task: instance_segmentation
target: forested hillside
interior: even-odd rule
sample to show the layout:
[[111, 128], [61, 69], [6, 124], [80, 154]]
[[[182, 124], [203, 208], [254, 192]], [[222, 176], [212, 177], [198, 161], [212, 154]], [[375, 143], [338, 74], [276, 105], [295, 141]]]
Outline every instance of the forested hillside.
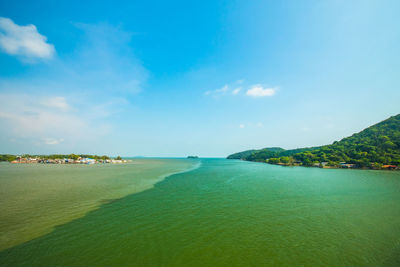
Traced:
[[279, 155], [279, 153], [285, 151], [283, 148], [277, 147], [269, 147], [271, 148], [267, 148], [256, 150], [248, 150], [230, 155], [226, 158], [231, 159], [236, 159], [249, 160], [253, 160], [253, 158], [257, 157], [265, 159], [266, 158]]
[[[400, 165], [400, 114], [387, 119], [347, 138], [337, 141], [332, 144], [319, 147], [305, 148], [289, 150], [280, 149], [276, 150], [263, 149], [259, 150], [255, 150], [250, 153], [246, 152], [245, 157], [238, 158], [251, 161], [265, 161], [276, 164], [281, 163], [288, 165], [295, 165], [314, 166], [322, 163], [327, 166], [338, 166], [342, 163], [350, 164], [355, 167], [360, 168], [380, 168], [384, 165]], [[241, 155], [239, 152], [233, 155]], [[227, 158], [232, 158], [232, 155]]]

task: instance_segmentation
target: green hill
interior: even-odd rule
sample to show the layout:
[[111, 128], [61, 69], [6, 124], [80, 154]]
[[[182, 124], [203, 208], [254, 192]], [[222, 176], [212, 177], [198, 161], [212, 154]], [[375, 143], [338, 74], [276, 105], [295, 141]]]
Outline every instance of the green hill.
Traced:
[[266, 148], [258, 150], [248, 150], [241, 152], [235, 153], [226, 157], [229, 159], [234, 159], [251, 160], [248, 158], [254, 154], [263, 153], [271, 153], [274, 155], [275, 155], [274, 153], [279, 153], [277, 152], [286, 151], [282, 148], [278, 147], [272, 147], [270, 148]]
[[385, 165], [400, 165], [400, 113], [385, 120], [349, 137], [343, 139], [332, 144], [319, 147], [305, 148], [286, 150], [271, 151], [267, 149], [256, 150], [252, 150], [234, 154], [228, 157], [234, 159], [233, 155], [243, 155], [240, 159], [252, 161], [258, 161], [288, 165], [293, 165], [314, 166], [324, 162], [324, 165], [338, 167], [342, 163], [352, 164], [351, 166], [359, 168], [374, 168], [378, 169]]
[[313, 147], [309, 148], [303, 148], [287, 150], [280, 148], [280, 150], [271, 150], [268, 148], [262, 149], [255, 152], [248, 156], [245, 160], [262, 162], [266, 160], [266, 159], [273, 158], [286, 157], [291, 156], [298, 153], [306, 151], [310, 151], [320, 148], [318, 147]]

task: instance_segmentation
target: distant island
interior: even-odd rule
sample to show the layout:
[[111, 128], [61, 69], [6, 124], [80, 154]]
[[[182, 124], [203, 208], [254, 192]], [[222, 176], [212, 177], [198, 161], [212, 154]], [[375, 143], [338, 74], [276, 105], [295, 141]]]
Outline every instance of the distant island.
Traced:
[[287, 150], [277, 147], [273, 147], [256, 150], [248, 150], [229, 155], [227, 159], [239, 159], [249, 161], [263, 162], [287, 166], [302, 166], [328, 168], [353, 168], [376, 169], [399, 169], [400, 163], [400, 114], [399, 114], [367, 128], [360, 132], [329, 145], [317, 147], [302, 148]]
[[191, 159], [197, 159], [199, 157], [197, 156], [189, 156], [186, 158]]
[[65, 155], [61, 154], [43, 155], [32, 155], [26, 154], [22, 155], [18, 155], [2, 154], [0, 157], [0, 161], [14, 163], [31, 163], [54, 164], [86, 164], [107, 163], [111, 163], [115, 164], [122, 163], [126, 163], [129, 161], [123, 159], [119, 156], [112, 158], [108, 156], [102, 155], [104, 156], [82, 154], [76, 155], [78, 154], [71, 154]]

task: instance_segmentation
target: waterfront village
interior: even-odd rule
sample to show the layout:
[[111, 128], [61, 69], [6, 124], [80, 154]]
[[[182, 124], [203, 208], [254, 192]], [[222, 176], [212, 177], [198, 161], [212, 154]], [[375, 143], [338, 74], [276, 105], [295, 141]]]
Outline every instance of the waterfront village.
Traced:
[[64, 157], [56, 158], [52, 158], [36, 156], [26, 157], [28, 156], [16, 156], [14, 160], [10, 161], [12, 163], [30, 163], [53, 164], [100, 164], [98, 163], [105, 164], [118, 164], [127, 163], [131, 160], [127, 160], [120, 158], [122, 157], [118, 157], [114, 159], [108, 158], [104, 158], [95, 157], [97, 158], [85, 157], [78, 157], [72, 158]]
[[[398, 169], [398, 166], [394, 165], [384, 165], [376, 166], [373, 164], [372, 163], [370, 168], [375, 169], [382, 169], [393, 170]], [[356, 164], [351, 164], [344, 162], [340, 162], [338, 167], [343, 168], [357, 168]], [[328, 162], [322, 162], [320, 163], [315, 163], [314, 162], [313, 167], [328, 168], [331, 166], [328, 166]]]
[[[340, 162], [337, 166], [331, 166], [326, 162], [317, 162], [308, 167], [330, 168], [343, 168], [347, 169], [354, 168], [358, 168], [356, 164], [352, 164], [344, 162]], [[396, 170], [400, 170], [399, 166], [395, 165], [386, 165], [376, 166], [372, 164], [371, 165], [370, 169], [377, 169]], [[268, 163], [277, 165], [286, 166], [302, 166], [302, 162], [300, 161], [296, 161], [292, 163], [281, 163], [283, 162], [276, 163], [272, 161], [267, 160]]]

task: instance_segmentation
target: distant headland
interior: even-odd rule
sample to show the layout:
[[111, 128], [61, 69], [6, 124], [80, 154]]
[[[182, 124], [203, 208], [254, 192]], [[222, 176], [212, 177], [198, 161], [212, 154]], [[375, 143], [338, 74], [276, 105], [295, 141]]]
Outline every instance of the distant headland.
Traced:
[[249, 161], [263, 162], [286, 166], [301, 166], [327, 168], [351, 168], [374, 169], [386, 169], [390, 170], [399, 169], [400, 163], [400, 114], [399, 114], [367, 128], [360, 132], [329, 145], [317, 147], [302, 148], [287, 150], [277, 147], [273, 147], [256, 150], [249, 150], [229, 155], [227, 159], [239, 159]]

